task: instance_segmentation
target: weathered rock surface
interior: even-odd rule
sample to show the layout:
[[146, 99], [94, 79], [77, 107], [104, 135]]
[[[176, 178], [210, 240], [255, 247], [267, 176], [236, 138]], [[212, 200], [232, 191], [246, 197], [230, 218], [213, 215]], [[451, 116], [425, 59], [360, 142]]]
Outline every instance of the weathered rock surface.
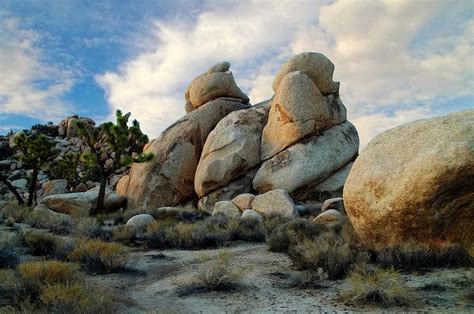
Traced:
[[255, 220], [261, 222], [263, 222], [263, 217], [261, 214], [254, 210], [250, 209], [247, 209], [242, 212], [241, 220], [242, 219]]
[[241, 212], [239, 208], [231, 201], [220, 201], [215, 204], [215, 206], [211, 216], [215, 216], [219, 214], [223, 214], [225, 216], [229, 218], [237, 218], [241, 216]]
[[267, 125], [263, 130], [261, 147], [262, 161], [272, 157], [284, 149], [308, 136], [316, 134], [333, 126], [341, 123], [346, 120], [346, 110], [338, 96], [323, 97], [313, 81], [305, 74], [299, 71], [289, 73], [283, 77], [277, 89], [272, 103]]
[[289, 61], [282, 66], [276, 75], [273, 82], [273, 90], [277, 91], [281, 81], [286, 74], [295, 71], [300, 71], [304, 73], [312, 79], [322, 94], [333, 94], [338, 92], [339, 86], [339, 82], [334, 82], [332, 78], [335, 66], [327, 57], [320, 53], [306, 52], [297, 55], [289, 59]]
[[130, 208], [138, 208], [174, 206], [194, 196], [194, 177], [198, 161], [204, 144], [208, 135], [219, 121], [232, 111], [249, 108], [247, 104], [221, 99], [217, 99], [207, 103], [203, 106], [187, 114], [163, 132], [160, 138], [152, 141], [145, 150], [146, 153], [155, 153], [155, 158], [150, 162], [132, 165], [129, 175], [129, 181], [125, 195], [128, 197]]
[[244, 103], [248, 103], [249, 99], [240, 89], [235, 82], [232, 72], [229, 72], [230, 64], [223, 62], [213, 66], [205, 73], [200, 75], [193, 80], [188, 87], [185, 93], [185, 99], [191, 103], [194, 108], [197, 108], [212, 100], [222, 97], [229, 97], [239, 99]]
[[295, 204], [289, 195], [288, 192], [282, 189], [277, 189], [275, 190], [269, 191], [263, 194], [257, 195], [254, 199], [252, 203], [252, 209], [258, 212], [264, 216], [269, 216], [273, 214], [277, 214], [288, 217], [292, 217], [299, 216]]
[[333, 209], [338, 211], [341, 213], [345, 213], [343, 199], [342, 197], [336, 197], [338, 198], [334, 198], [325, 200], [321, 209], [321, 212], [324, 212], [328, 210]]
[[474, 109], [441, 117], [416, 121], [389, 130], [375, 137], [362, 152], [354, 164], [344, 187], [344, 202], [347, 214], [355, 229], [365, 243], [372, 245], [392, 246], [411, 240], [428, 244], [443, 241], [460, 241], [472, 245], [474, 239]]
[[244, 193], [239, 195], [238, 195], [232, 199], [232, 202], [243, 211], [247, 209], [251, 209], [252, 207], [252, 205], [251, 205], [255, 197], [256, 196], [250, 193]]
[[132, 217], [127, 221], [126, 225], [129, 226], [138, 231], [144, 231], [148, 225], [149, 225], [155, 222], [155, 220], [152, 215], [146, 214], [139, 214]]
[[205, 196], [199, 199], [198, 204], [199, 209], [208, 213], [212, 213], [214, 206], [216, 202], [226, 200], [230, 200], [240, 194], [252, 192], [252, 181], [255, 175], [256, 171], [255, 169], [245, 174], [244, 178], [243, 176], [231, 182], [225, 186], [212, 192]]
[[54, 180], [51, 180], [46, 182], [42, 185], [43, 193], [41, 196], [42, 198], [46, 197], [50, 195], [63, 194], [68, 192], [67, 188], [68, 182], [66, 179], [58, 179]]
[[326, 211], [325, 211], [317, 216], [312, 221], [313, 224], [319, 224], [324, 225], [329, 228], [334, 228], [342, 226], [346, 221], [346, 217], [338, 211], [334, 209], [330, 209]]
[[215, 128], [209, 135], [203, 148], [202, 154], [196, 170], [195, 181], [195, 190], [198, 196], [201, 197], [213, 191], [226, 185], [233, 180], [243, 175], [260, 164], [260, 143], [262, 130], [267, 120], [268, 114], [267, 108], [256, 109], [252, 108], [249, 109], [236, 111], [229, 114], [218, 123]]
[[[80, 193], [75, 193], [52, 195], [46, 197], [39, 202], [52, 210], [59, 213], [68, 214], [79, 216], [87, 216], [91, 210], [96, 206], [99, 190], [99, 186], [86, 192]], [[117, 210], [125, 206], [127, 199], [114, 193], [111, 189], [107, 188], [106, 191], [104, 203], [104, 211], [111, 212]]]
[[299, 189], [308, 186], [314, 186], [327, 178], [350, 162], [357, 153], [359, 145], [359, 141], [357, 132], [355, 128], [349, 121], [343, 123], [331, 128], [320, 135], [312, 137], [296, 144], [283, 151], [272, 158], [264, 162], [258, 171], [253, 181], [253, 186], [255, 190], [261, 193], [278, 188], [286, 190], [291, 194]]

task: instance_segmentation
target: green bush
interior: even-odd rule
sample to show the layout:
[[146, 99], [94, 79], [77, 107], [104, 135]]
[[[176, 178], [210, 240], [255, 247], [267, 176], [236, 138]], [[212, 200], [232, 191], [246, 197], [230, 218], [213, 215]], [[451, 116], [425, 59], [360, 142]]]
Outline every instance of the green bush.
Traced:
[[47, 214], [42, 211], [33, 211], [26, 217], [25, 221], [33, 227], [41, 229], [47, 229], [49, 232], [60, 235], [66, 235], [71, 233], [72, 227], [70, 219], [68, 216], [60, 214]]
[[16, 252], [10, 249], [0, 248], [0, 268], [13, 268], [18, 264], [19, 260], [18, 256]]
[[23, 243], [29, 250], [32, 255], [41, 256], [54, 256], [55, 253], [58, 246], [58, 241], [57, 237], [48, 233], [40, 231], [31, 230], [23, 233]]
[[275, 252], [287, 252], [290, 247], [302, 242], [306, 239], [315, 239], [326, 230], [324, 226], [312, 224], [311, 222], [306, 219], [298, 219], [291, 221], [277, 227], [269, 235], [267, 238], [267, 244], [270, 251]]
[[4, 205], [0, 208], [0, 217], [5, 220], [9, 220], [12, 223], [19, 223], [24, 221], [29, 214], [30, 213], [30, 209], [26, 206], [22, 206], [17, 203], [12, 201]]
[[227, 229], [229, 233], [229, 240], [234, 241], [259, 242], [265, 242], [266, 237], [266, 233], [265, 228], [263, 223], [257, 220], [253, 219], [234, 219], [227, 222]]

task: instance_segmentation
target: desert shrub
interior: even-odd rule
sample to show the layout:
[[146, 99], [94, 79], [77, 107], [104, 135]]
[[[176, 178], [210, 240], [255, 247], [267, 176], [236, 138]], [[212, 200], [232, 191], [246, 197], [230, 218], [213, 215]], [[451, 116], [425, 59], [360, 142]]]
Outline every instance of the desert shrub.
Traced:
[[314, 239], [319, 236], [322, 232], [327, 230], [322, 226], [313, 224], [306, 219], [297, 219], [278, 226], [274, 231], [268, 235], [267, 240], [267, 244], [270, 251], [277, 252], [287, 252], [290, 247], [304, 241], [304, 239]]
[[262, 222], [254, 219], [231, 219], [227, 224], [227, 228], [229, 235], [229, 240], [234, 241], [238, 240], [242, 241], [251, 242], [264, 242], [266, 234], [265, 228]]
[[401, 275], [392, 269], [385, 269], [377, 267], [371, 270], [366, 266], [362, 264], [357, 267], [349, 273], [347, 280], [348, 288], [343, 292], [341, 297], [344, 303], [354, 305], [375, 304], [383, 307], [402, 306], [415, 306], [418, 302], [410, 290], [406, 285]]
[[292, 261], [299, 269], [310, 270], [316, 272], [321, 268], [324, 272], [328, 279], [332, 280], [344, 278], [347, 273], [351, 270], [354, 264], [362, 261], [366, 261], [368, 257], [366, 253], [355, 250], [345, 241], [332, 233], [326, 233], [314, 239], [310, 239], [306, 238], [301, 242], [295, 245], [290, 246], [287, 253]]
[[18, 256], [16, 252], [10, 249], [0, 248], [0, 268], [12, 268], [16, 266], [18, 264], [19, 260]]
[[128, 260], [129, 256], [129, 250], [126, 248], [116, 243], [105, 242], [98, 240], [80, 240], [73, 251], [69, 254], [68, 258], [72, 261], [79, 262], [86, 271], [90, 273], [108, 273], [116, 271], [124, 267]]
[[29, 250], [32, 255], [41, 256], [53, 256], [56, 252], [58, 241], [57, 237], [48, 233], [40, 231], [34, 231], [30, 230], [23, 233], [23, 243]]
[[12, 302], [13, 307], [21, 312], [29, 313], [31, 312], [62, 313], [109, 313], [113, 312], [113, 307], [110, 295], [95, 286], [88, 284], [84, 275], [76, 264], [61, 262], [53, 260], [23, 263], [18, 266], [16, 276], [10, 275], [6, 288], [13, 297]]
[[267, 235], [272, 235], [280, 226], [289, 222], [292, 220], [291, 218], [277, 214], [273, 214], [264, 219], [264, 224]]
[[409, 242], [398, 245], [398, 246], [376, 252], [376, 262], [387, 268], [393, 267], [397, 269], [410, 271], [411, 270], [417, 270], [422, 268], [441, 267], [456, 267], [473, 266], [473, 259], [465, 248], [458, 244], [447, 243], [436, 246], [430, 246], [419, 243]]
[[104, 228], [102, 225], [100, 225], [96, 219], [92, 217], [81, 217], [83, 218], [76, 217], [73, 222], [73, 235], [77, 238], [94, 239], [98, 239], [106, 241], [112, 241], [112, 231]]
[[289, 287], [303, 289], [309, 289], [307, 288], [315, 289], [324, 287], [320, 283], [325, 277], [323, 272], [321, 268], [318, 272], [310, 271], [306, 271], [294, 272], [290, 274], [286, 281]]
[[33, 211], [26, 217], [25, 221], [33, 227], [41, 229], [48, 229], [49, 232], [56, 234], [62, 235], [66, 235], [71, 233], [72, 227], [69, 217], [58, 214], [56, 215], [45, 215], [45, 213], [40, 211]]
[[216, 256], [212, 257], [207, 254], [200, 254], [196, 256], [197, 259], [201, 264], [192, 277], [191, 282], [194, 286], [208, 290], [220, 290], [226, 288], [240, 280], [243, 274], [241, 269], [237, 268], [234, 264], [234, 255], [230, 252], [226, 250], [219, 250]]
[[22, 206], [20, 205], [16, 202], [11, 201], [0, 208], [0, 216], [6, 221], [10, 221], [10, 224], [22, 222], [24, 221], [30, 212], [30, 209], [26, 206]]
[[125, 225], [121, 225], [113, 229], [112, 234], [112, 239], [117, 242], [119, 242], [128, 245], [134, 244], [139, 238], [136, 231], [135, 231], [134, 227]]

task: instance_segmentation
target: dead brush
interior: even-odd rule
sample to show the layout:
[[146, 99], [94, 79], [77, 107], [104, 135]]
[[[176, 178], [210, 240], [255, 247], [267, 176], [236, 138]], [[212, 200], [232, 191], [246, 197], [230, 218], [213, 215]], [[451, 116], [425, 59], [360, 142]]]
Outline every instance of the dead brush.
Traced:
[[364, 305], [371, 304], [386, 307], [400, 306], [413, 307], [417, 306], [418, 302], [411, 290], [407, 287], [403, 278], [399, 273], [392, 269], [385, 269], [377, 267], [370, 269], [364, 264], [360, 264], [351, 271], [347, 278], [348, 288], [341, 294], [341, 299], [345, 304], [352, 305]]
[[128, 261], [130, 256], [129, 250], [125, 247], [119, 244], [106, 242], [98, 240], [79, 240], [74, 250], [69, 254], [68, 259], [74, 262], [79, 262], [84, 269], [89, 273], [110, 273], [118, 270], [124, 267]]
[[223, 290], [230, 287], [240, 281], [243, 276], [243, 271], [235, 266], [234, 263], [235, 256], [229, 251], [224, 249], [220, 249], [215, 257], [208, 254], [198, 254], [196, 257], [197, 261], [201, 264], [197, 269], [193, 275], [190, 282], [193, 286], [207, 290], [213, 291], [218, 290]]

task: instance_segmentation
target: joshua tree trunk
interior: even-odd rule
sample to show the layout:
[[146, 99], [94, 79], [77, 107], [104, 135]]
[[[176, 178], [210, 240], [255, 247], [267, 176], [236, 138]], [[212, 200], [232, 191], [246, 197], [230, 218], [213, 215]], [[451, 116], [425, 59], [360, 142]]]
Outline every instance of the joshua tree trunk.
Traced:
[[38, 174], [38, 170], [36, 165], [33, 165], [33, 170], [30, 184], [29, 189], [29, 195], [28, 199], [27, 206], [31, 207], [33, 205], [33, 201], [35, 198], [36, 190], [37, 178]]
[[108, 176], [105, 170], [103, 165], [100, 165], [100, 185], [97, 202], [96, 208], [92, 210], [91, 214], [94, 215], [103, 211], [104, 206], [105, 194], [106, 185]]
[[20, 205], [24, 205], [24, 201], [23, 199], [16, 189], [7, 179], [3, 174], [4, 173], [0, 173], [0, 181], [4, 183], [7, 187], [15, 196], [19, 204]]

